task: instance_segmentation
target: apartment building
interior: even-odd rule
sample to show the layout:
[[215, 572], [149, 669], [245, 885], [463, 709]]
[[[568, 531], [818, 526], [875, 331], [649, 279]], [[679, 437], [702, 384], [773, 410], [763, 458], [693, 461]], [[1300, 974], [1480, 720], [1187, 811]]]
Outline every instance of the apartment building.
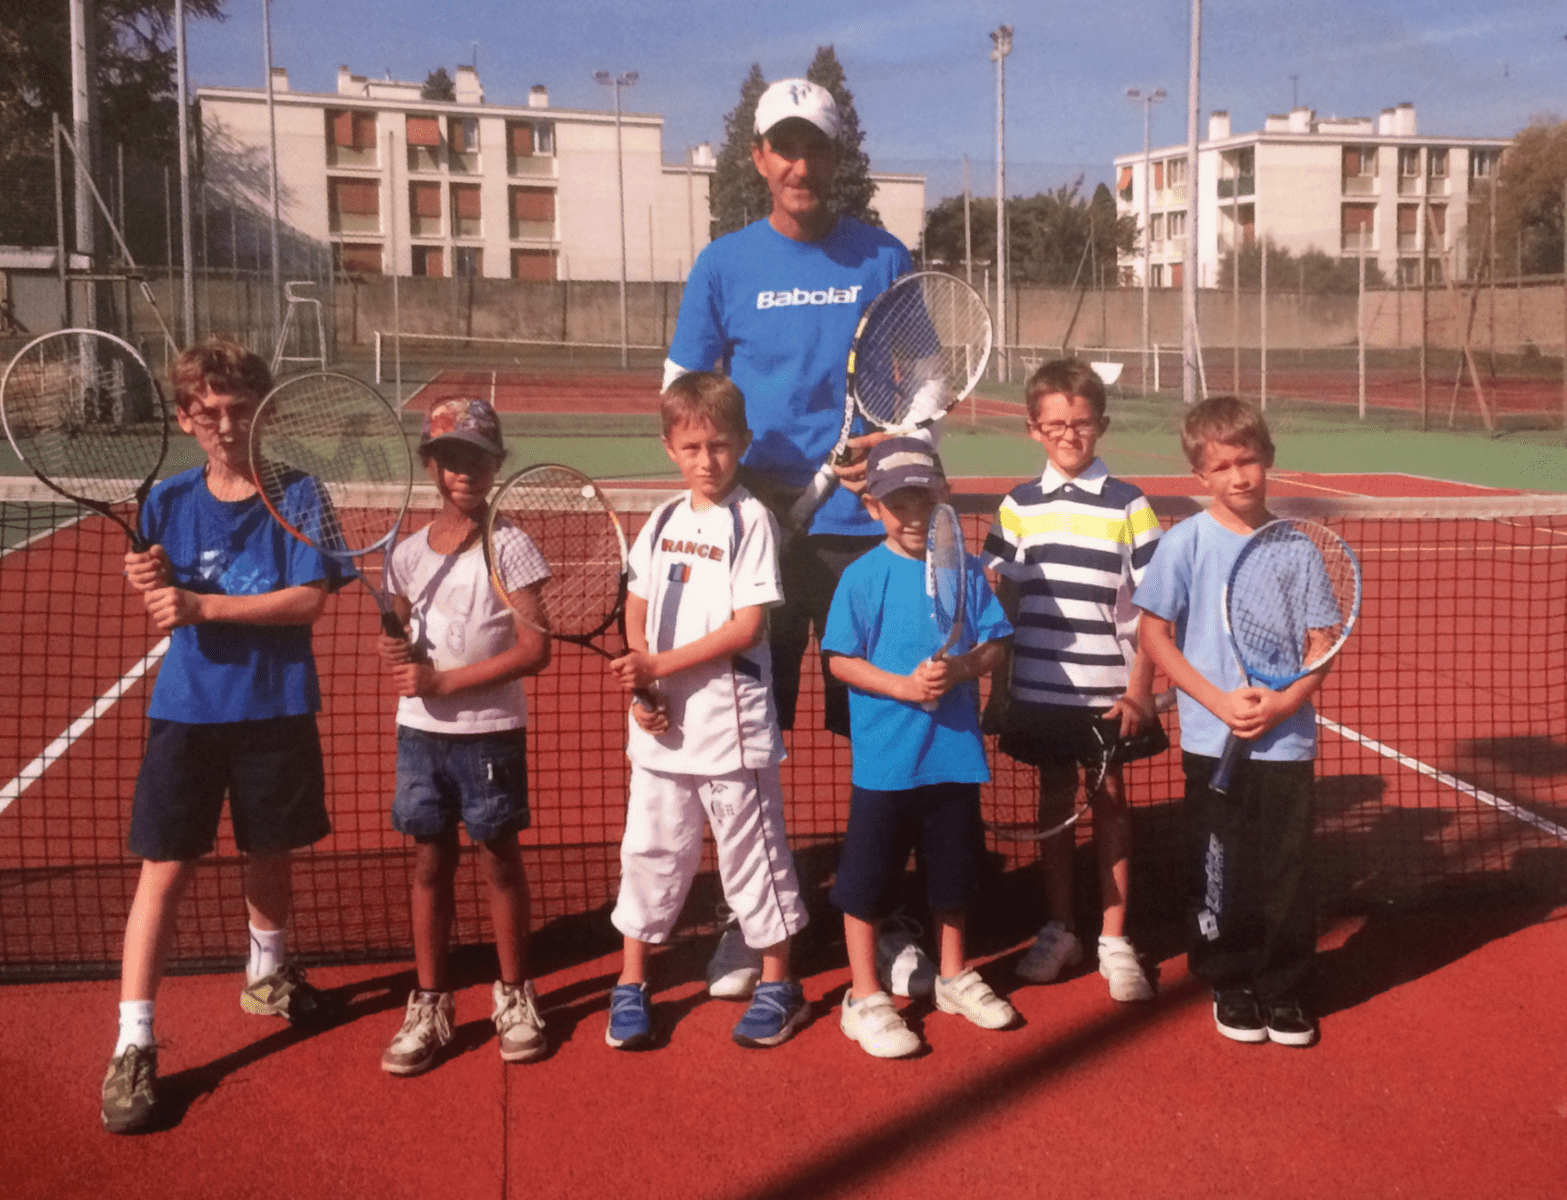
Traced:
[[[620, 278], [621, 260], [616, 118], [614, 112], [551, 107], [545, 87], [533, 86], [526, 107], [487, 105], [476, 68], [457, 67], [453, 102], [422, 100], [421, 84], [355, 75], [344, 66], [333, 94], [293, 92], [285, 69], [273, 70], [272, 111], [276, 127], [280, 223], [301, 237], [329, 245], [340, 268], [356, 273], [554, 280], [607, 280]], [[625, 276], [632, 281], [683, 279], [709, 237], [713, 153], [707, 144], [688, 152], [684, 165], [664, 162], [661, 115], [621, 113], [619, 165], [624, 174]], [[203, 87], [198, 90], [204, 186], [256, 213], [269, 211], [267, 168], [271, 133], [266, 89]], [[883, 221], [911, 246], [918, 243], [923, 220], [924, 180], [918, 175], [875, 175]]]
[[[1320, 117], [1306, 106], [1267, 119], [1262, 130], [1233, 134], [1227, 111], [1211, 113], [1207, 139], [1198, 145], [1197, 263], [1199, 287], [1216, 286], [1220, 262], [1233, 245], [1248, 245], [1260, 236], [1296, 254], [1313, 249], [1377, 263], [1386, 279], [1417, 285], [1423, 261], [1427, 279], [1439, 282], [1447, 271], [1462, 279], [1486, 251], [1488, 230], [1474, 206], [1488, 194], [1508, 138], [1421, 136], [1414, 104], [1385, 109], [1376, 119]], [[1118, 213], [1135, 217], [1139, 230], [1138, 248], [1120, 261], [1123, 282], [1155, 286], [1180, 288], [1191, 204], [1185, 145], [1123, 155], [1115, 158]]]

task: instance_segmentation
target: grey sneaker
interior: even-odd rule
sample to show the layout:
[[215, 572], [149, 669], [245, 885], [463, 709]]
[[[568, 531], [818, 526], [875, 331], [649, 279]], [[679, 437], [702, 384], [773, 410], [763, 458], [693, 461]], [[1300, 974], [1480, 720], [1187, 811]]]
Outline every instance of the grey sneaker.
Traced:
[[936, 968], [918, 941], [923, 931], [920, 925], [904, 913], [896, 913], [886, 921], [877, 941], [876, 962], [878, 980], [884, 990], [897, 997], [926, 997], [931, 994], [936, 977]]
[[751, 996], [760, 977], [762, 964], [760, 952], [750, 947], [746, 942], [735, 917], [727, 905], [720, 903], [717, 910], [718, 919], [723, 923], [723, 930], [707, 970], [709, 996], [721, 999], [742, 1000]]
[[382, 1054], [381, 1063], [382, 1070], [401, 1077], [424, 1073], [435, 1065], [441, 1051], [453, 1040], [454, 996], [451, 992], [426, 993], [414, 988], [408, 999], [403, 1025]]
[[492, 1016], [500, 1041], [500, 1057], [507, 1062], [524, 1062], [540, 1057], [547, 1049], [547, 1043], [543, 1034], [544, 1022], [538, 1008], [534, 985], [530, 979], [519, 985], [508, 985], [498, 980], [492, 986], [494, 1009]]
[[1035, 943], [1016, 965], [1015, 972], [1022, 979], [1035, 983], [1048, 983], [1054, 981], [1065, 967], [1079, 963], [1083, 957], [1083, 947], [1075, 934], [1065, 929], [1061, 922], [1052, 920], [1040, 930]]
[[156, 1112], [157, 1047], [142, 1047], [133, 1045], [112, 1060], [103, 1082], [101, 1115], [103, 1126], [109, 1133], [130, 1134], [143, 1131], [150, 1125]]
[[243, 1010], [254, 1015], [282, 1017], [293, 1026], [317, 1026], [329, 1022], [335, 1012], [335, 1006], [327, 995], [307, 982], [303, 968], [290, 961], [268, 975], [245, 984], [239, 1001]]

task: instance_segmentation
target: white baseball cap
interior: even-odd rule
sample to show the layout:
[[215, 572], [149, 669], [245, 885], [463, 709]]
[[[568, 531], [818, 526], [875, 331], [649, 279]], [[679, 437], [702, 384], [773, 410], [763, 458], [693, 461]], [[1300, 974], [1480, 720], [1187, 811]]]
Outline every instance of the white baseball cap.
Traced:
[[831, 94], [824, 88], [805, 79], [785, 79], [770, 85], [758, 100], [756, 111], [755, 132], [764, 135], [781, 121], [791, 118], [800, 118], [812, 124], [830, 139], [836, 139], [839, 129], [839, 117], [836, 104]]

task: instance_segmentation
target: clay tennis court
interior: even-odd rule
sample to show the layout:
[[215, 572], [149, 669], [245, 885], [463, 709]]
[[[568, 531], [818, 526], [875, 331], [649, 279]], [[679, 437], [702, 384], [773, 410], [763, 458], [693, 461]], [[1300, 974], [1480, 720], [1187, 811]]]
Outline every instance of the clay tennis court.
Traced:
[[[1148, 1007], [1113, 1006], [1095, 973], [1013, 990], [1010, 970], [1038, 917], [1031, 855], [1000, 845], [975, 938], [987, 976], [1023, 1013], [1022, 1029], [989, 1034], [916, 1002], [909, 1011], [931, 1050], [909, 1062], [872, 1061], [834, 1027], [848, 972], [824, 892], [846, 811], [847, 754], [804, 711], [785, 771], [790, 826], [817, 918], [798, 963], [816, 1021], [779, 1050], [748, 1053], [727, 1041], [739, 1007], [705, 998], [701, 975], [712, 944], [712, 878], [699, 880], [685, 929], [659, 961], [655, 1012], [668, 1044], [640, 1056], [612, 1052], [601, 1039], [616, 963], [607, 918], [624, 795], [623, 710], [594, 657], [567, 651], [530, 690], [535, 827], [524, 837], [537, 908], [536, 975], [555, 1050], [543, 1063], [502, 1069], [487, 1019], [491, 953], [477, 948], [460, 958], [459, 1037], [451, 1060], [421, 1079], [391, 1080], [377, 1066], [412, 981], [406, 924], [406, 847], [384, 819], [392, 775], [390, 704], [369, 651], [375, 608], [359, 588], [341, 593], [318, 632], [335, 834], [300, 860], [295, 944], [348, 1006], [345, 1023], [309, 1038], [239, 1012], [240, 902], [227, 831], [183, 911], [179, 952], [184, 969], [159, 995], [160, 1069], [170, 1105], [166, 1128], [140, 1139], [110, 1139], [97, 1126], [98, 1089], [114, 1032], [115, 962], [134, 870], [121, 848], [155, 638], [113, 569], [124, 539], [107, 521], [77, 521], [0, 560], [0, 653], [18, 683], [0, 696], [7, 806], [0, 813], [1, 957], [8, 979], [78, 973], [89, 979], [8, 984], [3, 991], [7, 1185], [18, 1195], [238, 1196], [279, 1189], [299, 1196], [877, 1196], [960, 1189], [999, 1196], [1156, 1194], [1236, 1197], [1558, 1195], [1567, 1159], [1567, 1064], [1560, 1002], [1567, 989], [1562, 883], [1567, 873], [1567, 756], [1563, 756], [1567, 517], [1424, 519], [1399, 508], [1444, 496], [1483, 506], [1507, 499], [1486, 489], [1399, 477], [1280, 473], [1271, 492], [1282, 502], [1371, 497], [1332, 516], [1366, 562], [1368, 612], [1319, 706], [1344, 732], [1323, 733], [1319, 865], [1326, 900], [1318, 1001], [1324, 1040], [1310, 1051], [1231, 1044], [1214, 1033], [1207, 994], [1186, 974], [1179, 940], [1174, 755], [1137, 770], [1138, 939], [1158, 962], [1160, 999]], [[480, 896], [468, 866], [460, 880], [458, 940], [483, 943]], [[1004, 480], [965, 481], [968, 535], [978, 538]], [[1148, 477], [1166, 521], [1190, 510], [1186, 480]], [[642, 383], [573, 395], [569, 405], [648, 403]], [[1409, 588], [1437, 598], [1416, 623], [1395, 608]], [[1028, 789], [1020, 770], [996, 761], [997, 788]], [[634, 525], [658, 487], [625, 504]]]

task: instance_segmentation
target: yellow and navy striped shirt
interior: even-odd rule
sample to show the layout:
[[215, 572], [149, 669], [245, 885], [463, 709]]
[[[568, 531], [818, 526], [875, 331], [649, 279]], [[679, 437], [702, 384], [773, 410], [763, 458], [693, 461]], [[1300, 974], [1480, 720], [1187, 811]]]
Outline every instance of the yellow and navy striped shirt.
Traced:
[[981, 561], [1017, 585], [1019, 599], [1013, 648], [1012, 697], [1026, 703], [1106, 708], [1125, 692], [1134, 655], [1137, 614], [1130, 598], [1157, 546], [1161, 528], [1147, 499], [1137, 486], [1112, 477], [1097, 457], [1078, 477], [1068, 479], [1049, 464], [1041, 478], [1015, 487], [1004, 499], [986, 539]]

